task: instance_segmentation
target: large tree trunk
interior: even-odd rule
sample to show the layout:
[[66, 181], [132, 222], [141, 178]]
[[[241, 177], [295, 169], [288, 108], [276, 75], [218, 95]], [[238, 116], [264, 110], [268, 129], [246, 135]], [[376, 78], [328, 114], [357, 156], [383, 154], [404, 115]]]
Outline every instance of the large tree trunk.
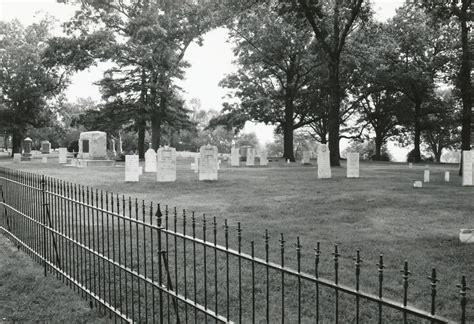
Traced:
[[414, 125], [414, 152], [413, 156], [415, 164], [416, 163], [420, 163], [421, 161], [421, 152], [420, 148], [421, 140], [421, 102], [416, 102], [415, 104]]
[[161, 141], [161, 117], [159, 112], [155, 110], [152, 114], [152, 119], [151, 117], [152, 123], [151, 127], [152, 129], [152, 148], [156, 151], [159, 149]]
[[[461, 150], [470, 150], [471, 144], [470, 138], [471, 136], [472, 103], [471, 90], [471, 82], [470, 78], [471, 68], [470, 53], [468, 35], [467, 16], [467, 12], [463, 10], [459, 18], [461, 22], [461, 34], [462, 56], [461, 66], [458, 77], [460, 90], [461, 90], [461, 95], [463, 106], [462, 119]], [[462, 159], [459, 174], [462, 175]]]
[[[294, 130], [293, 128], [294, 124], [294, 111], [293, 98], [291, 94], [287, 94], [285, 100], [285, 122], [283, 126], [284, 148], [284, 152], [283, 156], [287, 161], [288, 159], [292, 162], [296, 161], [295, 160], [294, 153], [294, 138], [293, 134]], [[290, 79], [287, 83], [291, 83]]]
[[328, 118], [329, 147], [330, 151], [330, 162], [331, 166], [340, 166], [340, 156], [339, 143], [340, 139], [339, 135], [340, 125], [340, 105], [341, 101], [340, 94], [339, 69], [339, 57], [334, 57], [330, 59], [329, 66], [329, 82], [330, 104]]
[[376, 161], [380, 161], [381, 159], [381, 149], [383, 144], [383, 140], [381, 134], [378, 132], [376, 132], [375, 143], [375, 156], [374, 160]]
[[138, 134], [138, 151], [139, 159], [144, 159], [145, 157], [145, 128], [146, 124], [145, 121], [139, 121], [137, 122]]
[[22, 142], [23, 134], [21, 131], [17, 130], [13, 130], [12, 135], [12, 155], [11, 155], [12, 157], [14, 153], [22, 153], [22, 148], [21, 146]]

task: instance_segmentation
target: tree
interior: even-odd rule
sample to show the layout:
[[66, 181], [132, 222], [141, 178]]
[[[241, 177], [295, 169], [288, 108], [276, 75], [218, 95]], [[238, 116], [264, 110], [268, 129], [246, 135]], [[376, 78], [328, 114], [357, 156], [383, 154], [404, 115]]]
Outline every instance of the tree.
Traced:
[[239, 103], [227, 103], [223, 110], [224, 114], [211, 124], [226, 124], [229, 128], [233, 127], [242, 128], [246, 120], [250, 120], [277, 125], [278, 131], [284, 134], [284, 157], [294, 162], [293, 131], [314, 121], [312, 113], [313, 107], [308, 99], [310, 93], [309, 88], [312, 79], [316, 76], [315, 72], [321, 64], [313, 41], [312, 32], [307, 28], [287, 23], [283, 18], [263, 7], [259, 7], [241, 17], [237, 24], [231, 27], [230, 35], [235, 44], [234, 52], [237, 57], [238, 71], [226, 77], [219, 85], [235, 90], [231, 97], [239, 99]]
[[[183, 77], [183, 69], [189, 66], [183, 60], [186, 49], [194, 41], [200, 42], [202, 34], [211, 28], [213, 16], [208, 14], [215, 4], [185, 1], [139, 0], [131, 2], [115, 2], [99, 0], [95, 1], [81, 1], [81, 8], [67, 25], [71, 36], [64, 46], [60, 47], [61, 41], [55, 42], [60, 57], [76, 66], [84, 67], [98, 60], [111, 60], [118, 66], [108, 71], [101, 83], [105, 99], [124, 110], [130, 110], [138, 136], [140, 156], [144, 153], [145, 131], [149, 124], [151, 128], [152, 148], [157, 149], [160, 145], [162, 133], [173, 132], [170, 128], [179, 129], [184, 125], [188, 126], [188, 113], [179, 95], [180, 90], [175, 84], [175, 80]], [[83, 50], [76, 54], [78, 45]], [[100, 38], [105, 42], [96, 42]]]
[[451, 26], [435, 25], [430, 25], [429, 20], [425, 13], [417, 7], [407, 3], [402, 8], [398, 9], [395, 17], [388, 22], [389, 30], [396, 44], [395, 50], [387, 57], [391, 63], [389, 68], [386, 72], [392, 83], [392, 89], [403, 92], [413, 105], [413, 111], [408, 113], [413, 117], [408, 126], [413, 129], [414, 151], [413, 156], [415, 162], [421, 162], [421, 152], [420, 147], [421, 143], [422, 121], [426, 114], [424, 103], [432, 96], [437, 81], [442, 81], [443, 75], [454, 52], [454, 44], [451, 36], [453, 31]]
[[[452, 16], [457, 18], [460, 26], [460, 30], [459, 34], [462, 52], [460, 58], [459, 71], [457, 75], [457, 86], [460, 91], [462, 103], [462, 123], [461, 146], [461, 150], [470, 150], [472, 144], [470, 140], [472, 131], [471, 127], [472, 119], [472, 86], [471, 82], [472, 64], [472, 57], [471, 48], [469, 42], [469, 28], [470, 30], [469, 21], [472, 26], [472, 0], [453, 0], [448, 2], [420, 0], [419, 4], [434, 16], [435, 19], [442, 19], [447, 23]], [[462, 164], [460, 167], [460, 175], [462, 172]]]
[[281, 1], [280, 5], [282, 13], [295, 13], [303, 17], [311, 27], [319, 44], [326, 56], [325, 60], [327, 64], [328, 72], [329, 95], [330, 105], [329, 103], [328, 125], [330, 158], [331, 166], [340, 166], [340, 152], [339, 148], [340, 132], [340, 108], [343, 97], [340, 80], [341, 55], [345, 47], [347, 37], [355, 29], [354, 25], [363, 20], [368, 11], [368, 7], [362, 7], [363, 0], [343, 1], [339, 0], [323, 1], [313, 1], [301, 0], [293, 1]]
[[460, 138], [460, 122], [462, 114], [462, 110], [459, 104], [453, 96], [451, 92], [447, 91], [431, 99], [429, 103], [429, 112], [423, 122], [422, 140], [426, 143], [428, 149], [433, 155], [436, 162], [440, 162], [443, 149], [459, 148]]
[[20, 22], [15, 20], [9, 23], [0, 22], [0, 57], [1, 61], [0, 74], [0, 127], [12, 135], [12, 153], [21, 153], [21, 144], [26, 132], [32, 127], [42, 127], [48, 125], [50, 121], [55, 119], [50, 103], [51, 99], [62, 91], [66, 85], [69, 71], [46, 64], [43, 54], [47, 48], [47, 41], [52, 25], [52, 21], [44, 19], [25, 28]]

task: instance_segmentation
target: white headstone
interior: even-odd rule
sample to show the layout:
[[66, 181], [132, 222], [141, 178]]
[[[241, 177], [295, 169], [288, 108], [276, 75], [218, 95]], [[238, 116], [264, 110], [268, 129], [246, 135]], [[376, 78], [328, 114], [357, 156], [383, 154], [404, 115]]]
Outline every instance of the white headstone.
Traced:
[[472, 160], [472, 158], [471, 151], [462, 151], [463, 157], [462, 155], [463, 166], [462, 171], [463, 175], [462, 184], [464, 186], [472, 186], [473, 184]]
[[247, 151], [246, 166], [254, 166], [255, 164], [255, 149], [253, 148], [248, 148]]
[[415, 181], [413, 185], [414, 188], [422, 188], [423, 184], [422, 185], [422, 181]]
[[429, 181], [430, 183], [430, 170], [426, 169], [424, 171], [424, 182], [428, 183]]
[[143, 175], [143, 166], [138, 166], [138, 175], [141, 176]]
[[19, 153], [14, 153], [13, 158], [14, 163], [20, 163], [21, 159], [21, 154]]
[[139, 159], [138, 155], [126, 155], [125, 158], [125, 182], [138, 182], [139, 180]]
[[318, 179], [324, 179], [331, 178], [330, 156], [329, 154], [330, 152], [326, 144], [320, 144], [318, 148], [318, 156], [317, 160], [318, 164]]
[[199, 155], [196, 154], [194, 157], [194, 172], [197, 173], [199, 172], [199, 159], [200, 161]]
[[303, 151], [303, 155], [302, 164], [310, 164], [310, 162], [311, 152], [309, 151]]
[[287, 159], [287, 164], [290, 164], [290, 159]]
[[445, 171], [445, 182], [449, 182], [450, 180], [450, 172], [449, 171]]
[[67, 148], [61, 148], [63, 147], [59, 148], [59, 164], [66, 164], [67, 162]]
[[474, 243], [474, 229], [461, 229], [460, 231], [459, 238], [461, 243]]
[[158, 149], [157, 158], [157, 182], [172, 182], [176, 181], [176, 149], [171, 147], [163, 147]]
[[231, 166], [236, 167], [238, 167], [240, 164], [240, 158], [239, 149], [234, 147], [232, 147], [231, 150], [231, 157], [230, 162], [231, 160]]
[[214, 181], [218, 179], [217, 164], [217, 160], [218, 152], [217, 147], [211, 145], [207, 145], [200, 148], [200, 154], [199, 177], [199, 181], [208, 180]]
[[42, 162], [43, 164], [47, 164], [48, 162], [48, 158], [46, 157], [42, 157]]
[[413, 168], [413, 164], [411, 161], [409, 164], [409, 168], [412, 169]]
[[150, 148], [146, 151], [145, 156], [145, 172], [157, 172], [157, 155], [155, 151], [151, 148]]
[[348, 153], [347, 156], [347, 177], [350, 178], [359, 178], [359, 153]]
[[103, 160], [107, 159], [107, 137], [105, 132], [97, 131], [92, 131], [88, 132], [83, 132], [80, 134], [79, 145], [79, 151], [78, 156], [80, 159]]
[[268, 164], [268, 158], [267, 153], [268, 155], [267, 151], [261, 151], [260, 156], [260, 166], [267, 166]]

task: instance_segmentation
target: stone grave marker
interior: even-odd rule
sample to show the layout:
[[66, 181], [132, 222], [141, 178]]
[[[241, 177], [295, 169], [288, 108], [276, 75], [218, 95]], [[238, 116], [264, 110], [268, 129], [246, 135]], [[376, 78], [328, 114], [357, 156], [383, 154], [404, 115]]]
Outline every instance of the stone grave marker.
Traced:
[[14, 153], [13, 158], [13, 162], [16, 163], [20, 163], [21, 159], [21, 154], [19, 153]]
[[307, 164], [311, 164], [310, 163], [311, 152], [309, 151], [303, 151], [303, 155], [302, 164], [309, 165]]
[[317, 159], [318, 167], [318, 179], [326, 179], [331, 178], [330, 156], [329, 155], [330, 152], [327, 145], [325, 144], [321, 144], [318, 148], [318, 155]]
[[415, 181], [413, 185], [414, 188], [422, 188], [423, 186], [422, 181]]
[[207, 180], [214, 181], [218, 180], [217, 163], [218, 150], [216, 146], [207, 145], [200, 148], [200, 153], [199, 176], [199, 181], [203, 181]]
[[198, 154], [197, 153], [194, 157], [194, 172], [197, 173], [199, 172], [199, 164], [200, 158]]
[[461, 243], [474, 243], [474, 229], [461, 229], [460, 231], [459, 238]]
[[445, 182], [449, 182], [450, 180], [450, 172], [449, 171], [445, 171]]
[[413, 164], [411, 161], [409, 164], [409, 168], [412, 169], [413, 168]]
[[247, 149], [247, 153], [246, 166], [254, 166], [255, 164], [255, 149], [250, 147]]
[[240, 156], [239, 149], [234, 147], [232, 147], [231, 150], [231, 157], [230, 162], [232, 167], [238, 167], [240, 164]]
[[426, 183], [429, 183], [430, 181], [430, 170], [426, 169], [424, 171], [424, 180], [422, 180]]
[[66, 164], [67, 162], [67, 148], [60, 147], [58, 150], [59, 152], [59, 156], [58, 158], [59, 164]]
[[139, 159], [138, 155], [126, 155], [125, 158], [125, 182], [138, 182], [139, 180]]
[[146, 151], [145, 156], [145, 172], [157, 172], [157, 155], [154, 149], [150, 148]]
[[358, 178], [360, 177], [359, 172], [359, 153], [348, 153], [347, 156], [347, 178]]
[[42, 162], [43, 164], [47, 164], [48, 162], [48, 158], [46, 157], [42, 157]]
[[267, 153], [268, 155], [267, 151], [261, 151], [260, 156], [260, 166], [267, 166], [268, 164], [268, 158]]
[[472, 186], [473, 184], [472, 162], [472, 151], [462, 151], [463, 157], [462, 155], [463, 165], [463, 170], [462, 186]]
[[172, 182], [176, 181], [176, 149], [174, 148], [165, 146], [158, 149], [157, 158], [156, 170], [157, 174], [157, 182]]
[[51, 143], [48, 141], [42, 141], [41, 144], [41, 153], [44, 154], [50, 154], [51, 150]]

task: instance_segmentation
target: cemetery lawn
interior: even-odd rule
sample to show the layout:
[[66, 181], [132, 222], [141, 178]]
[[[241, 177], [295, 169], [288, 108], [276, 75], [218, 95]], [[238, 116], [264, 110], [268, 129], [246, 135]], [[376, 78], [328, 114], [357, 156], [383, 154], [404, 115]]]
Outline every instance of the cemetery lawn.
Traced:
[[108, 318], [101, 315], [94, 309], [90, 309], [87, 302], [78, 295], [71, 289], [51, 275], [44, 277], [42, 268], [28, 256], [16, 248], [4, 235], [0, 235], [0, 322], [33, 322], [96, 323], [107, 322]]
[[[177, 181], [173, 183], [157, 183], [153, 174], [144, 174], [138, 183], [124, 183], [124, 164], [111, 168], [81, 169], [57, 165], [57, 160], [51, 159], [47, 165], [37, 161], [19, 164], [0, 162], [2, 166], [38, 173], [91, 187], [126, 195], [172, 207], [176, 206], [179, 212], [185, 208], [188, 215], [193, 211], [208, 218], [217, 217], [220, 244], [223, 236], [222, 225], [227, 218], [232, 238], [230, 246], [235, 248], [236, 225], [240, 221], [243, 231], [243, 252], [250, 253], [250, 241], [255, 240], [256, 257], [264, 258], [263, 235], [266, 228], [269, 232], [271, 261], [279, 262], [279, 233], [285, 234], [288, 267], [296, 269], [295, 244], [299, 235], [302, 246], [302, 270], [312, 274], [316, 242], [321, 242], [322, 256], [320, 276], [329, 279], [334, 278], [333, 250], [336, 243], [340, 247], [340, 283], [354, 286], [354, 255], [359, 248], [363, 260], [361, 276], [361, 290], [376, 294], [378, 285], [377, 265], [380, 253], [384, 255], [385, 271], [384, 284], [386, 297], [401, 301], [403, 261], [408, 261], [410, 272], [408, 299], [410, 304], [429, 311], [431, 298], [430, 276], [432, 267], [437, 269], [439, 279], [436, 312], [458, 322], [460, 314], [458, 285], [464, 273], [469, 285], [474, 287], [474, 245], [459, 244], [460, 228], [473, 228], [474, 187], [462, 187], [457, 165], [430, 165], [431, 183], [423, 183], [423, 189], [412, 189], [413, 181], [423, 179], [424, 164], [409, 169], [407, 164], [364, 162], [360, 164], [360, 179], [347, 179], [344, 160], [342, 168], [332, 168], [332, 179], [318, 180], [315, 162], [309, 166], [293, 163], [270, 162], [268, 167], [232, 168], [223, 163], [217, 182], [198, 182], [197, 175], [190, 168], [191, 159], [178, 160]], [[468, 302], [469, 319], [474, 321], [474, 303]], [[451, 171], [451, 182], [444, 182], [444, 170]]]

